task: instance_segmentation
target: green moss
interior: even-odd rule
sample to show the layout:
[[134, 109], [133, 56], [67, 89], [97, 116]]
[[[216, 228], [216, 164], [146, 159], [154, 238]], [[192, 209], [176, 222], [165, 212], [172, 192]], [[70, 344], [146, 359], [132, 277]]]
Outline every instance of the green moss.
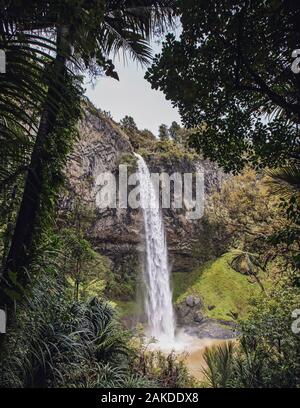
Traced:
[[188, 290], [194, 283], [199, 277], [199, 269], [196, 269], [190, 272], [176, 272], [172, 274], [172, 281], [173, 297], [173, 301], [176, 302], [178, 298]]
[[129, 316], [135, 316], [139, 315], [140, 311], [140, 305], [135, 301], [123, 301], [117, 300], [112, 302], [115, 306], [121, 318]]
[[[201, 296], [204, 302], [205, 308], [205, 314], [207, 317], [226, 320], [232, 320], [232, 313], [237, 314], [240, 319], [247, 317], [251, 307], [251, 299], [255, 298], [261, 293], [261, 289], [257, 283], [251, 283], [248, 277], [237, 272], [230, 267], [230, 263], [233, 253], [227, 253], [214, 261], [208, 262], [201, 268], [197, 268], [190, 272], [177, 272], [172, 274], [173, 297], [174, 303], [180, 303], [189, 295], [194, 295]], [[117, 300], [115, 303], [121, 318], [132, 315], [139, 315], [140, 311], [140, 305], [134, 301], [121, 301]], [[208, 306], [215, 306], [212, 310], [208, 310]]]
[[[251, 283], [248, 276], [243, 275], [233, 270], [230, 266], [229, 262], [233, 255], [232, 253], [227, 253], [216, 260], [205, 264], [202, 268], [194, 270], [190, 278], [189, 282], [178, 281], [179, 279], [175, 277], [174, 294], [176, 296], [176, 303], [183, 301], [187, 296], [192, 294], [201, 296], [204, 301], [205, 307], [205, 315], [208, 317], [228, 320], [232, 320], [232, 313], [238, 314], [239, 319], [247, 316], [250, 308], [251, 300], [259, 294], [261, 289], [257, 283]], [[213, 310], [208, 310], [208, 306], [214, 306]], [[192, 281], [192, 285], [188, 283]]]

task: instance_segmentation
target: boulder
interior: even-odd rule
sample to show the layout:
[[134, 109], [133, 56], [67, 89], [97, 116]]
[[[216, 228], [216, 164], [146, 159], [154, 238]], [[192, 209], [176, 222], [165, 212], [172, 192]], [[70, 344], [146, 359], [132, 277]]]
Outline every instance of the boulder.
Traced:
[[185, 302], [187, 306], [192, 307], [199, 306], [201, 307], [203, 303], [200, 297], [190, 295], [186, 297]]
[[194, 300], [193, 296], [187, 296], [185, 302], [187, 306], [192, 307], [194, 306]]
[[225, 340], [226, 339], [233, 339], [239, 336], [239, 333], [237, 329], [236, 325], [230, 324], [225, 325], [223, 321], [215, 319], [204, 319], [196, 325], [187, 327], [185, 330], [186, 333], [192, 336], [195, 336], [199, 338], [208, 338]]
[[194, 306], [201, 305], [202, 305], [202, 302], [200, 298], [198, 297], [194, 297]]
[[176, 306], [176, 313], [179, 319], [182, 319], [186, 317], [190, 312], [190, 308], [188, 307], [184, 304], [181, 304]]
[[196, 313], [195, 311], [193, 318], [194, 322], [200, 323], [202, 322], [204, 318], [203, 314], [199, 311], [197, 311]]

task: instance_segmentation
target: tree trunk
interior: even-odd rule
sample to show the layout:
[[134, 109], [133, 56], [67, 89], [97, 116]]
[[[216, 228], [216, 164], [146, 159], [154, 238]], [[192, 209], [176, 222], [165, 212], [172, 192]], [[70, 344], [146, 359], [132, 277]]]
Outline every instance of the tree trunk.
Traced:
[[47, 95], [42, 112], [39, 127], [36, 138], [27, 175], [22, 199], [18, 214], [15, 228], [3, 273], [1, 281], [0, 302], [0, 309], [13, 304], [13, 300], [4, 293], [5, 289], [14, 288], [9, 276], [10, 271], [16, 273], [17, 283], [26, 286], [28, 280], [27, 268], [30, 264], [35, 234], [39, 232], [39, 216], [42, 205], [41, 201], [44, 181], [43, 174], [46, 165], [52, 158], [48, 156], [47, 149], [47, 141], [54, 129], [58, 115], [60, 104], [62, 100], [62, 91], [63, 85], [62, 80], [66, 66], [66, 54], [65, 49], [67, 28], [57, 28], [57, 54], [53, 64], [53, 74], [49, 83]]

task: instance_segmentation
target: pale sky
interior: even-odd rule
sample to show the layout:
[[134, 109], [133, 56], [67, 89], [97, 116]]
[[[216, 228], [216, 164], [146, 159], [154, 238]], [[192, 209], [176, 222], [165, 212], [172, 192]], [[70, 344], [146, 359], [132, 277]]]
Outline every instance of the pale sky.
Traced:
[[[96, 107], [106, 111], [110, 111], [114, 120], [119, 121], [126, 115], [132, 116], [134, 118], [138, 128], [142, 129], [146, 128], [152, 131], [156, 136], [158, 133], [158, 127], [163, 123], [169, 126], [174, 120], [181, 124], [178, 111], [172, 107], [171, 102], [166, 100], [164, 95], [161, 91], [152, 90], [150, 83], [144, 79], [146, 68], [143, 68], [135, 62], [128, 59], [126, 64], [122, 58], [117, 57], [114, 63], [120, 79], [119, 81], [109, 77], [99, 77], [94, 86], [88, 83], [85, 84], [86, 90], [86, 95], [93, 103]], [[154, 53], [160, 52], [160, 46], [153, 44]]]

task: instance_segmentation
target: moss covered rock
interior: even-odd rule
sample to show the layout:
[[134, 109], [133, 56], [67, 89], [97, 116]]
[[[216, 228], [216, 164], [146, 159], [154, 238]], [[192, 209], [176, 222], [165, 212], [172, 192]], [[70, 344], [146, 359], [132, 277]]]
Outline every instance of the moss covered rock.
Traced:
[[234, 253], [227, 253], [216, 260], [207, 263], [201, 268], [197, 268], [191, 273], [187, 280], [187, 273], [177, 274], [173, 279], [175, 299], [177, 306], [177, 310], [180, 310], [179, 314], [185, 314], [181, 310], [186, 303], [187, 297], [191, 296], [203, 299], [203, 306], [201, 302], [201, 309], [206, 317], [228, 321], [246, 317], [249, 311], [251, 305], [251, 301], [259, 294], [261, 290], [258, 284], [250, 281], [248, 277], [237, 272], [231, 268], [230, 263]]

